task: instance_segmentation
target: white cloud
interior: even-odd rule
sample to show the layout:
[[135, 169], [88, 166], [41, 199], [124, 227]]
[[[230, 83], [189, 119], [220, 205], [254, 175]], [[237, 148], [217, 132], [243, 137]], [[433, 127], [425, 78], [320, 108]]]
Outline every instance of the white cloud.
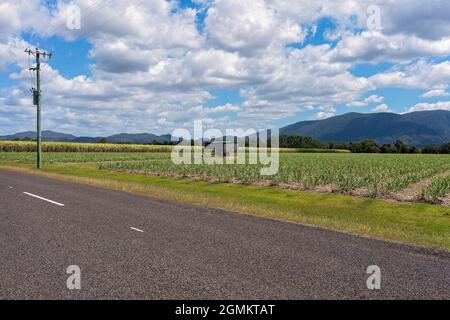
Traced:
[[333, 107], [319, 107], [324, 111], [321, 111], [315, 114], [312, 119], [315, 120], [321, 120], [329, 118], [335, 116], [337, 110]]
[[450, 61], [446, 61], [434, 64], [422, 59], [416, 62], [405, 66], [401, 65], [394, 67], [394, 68], [383, 73], [377, 74], [369, 78], [372, 84], [377, 87], [409, 88], [420, 89], [427, 89], [439, 86], [446, 86], [450, 81]]
[[448, 22], [450, 7], [450, 2], [446, 1], [434, 0], [425, 2], [421, 0], [401, 0], [393, 1], [385, 0], [380, 2], [382, 10], [382, 20], [384, 20], [384, 32], [388, 34], [398, 34], [413, 35], [425, 39], [434, 40], [438, 40], [450, 35], [450, 26]]
[[235, 50], [245, 54], [249, 54], [256, 50], [266, 49], [274, 45], [292, 42], [299, 42], [303, 40], [304, 35], [302, 35], [299, 23], [285, 17], [278, 15], [276, 10], [269, 7], [265, 1], [261, 0], [218, 0], [209, 8], [205, 24], [209, 39], [218, 46], [230, 50]]
[[314, 115], [313, 120], [321, 120], [329, 118], [335, 115], [335, 113], [333, 112], [329, 112], [321, 111]]
[[364, 63], [377, 63], [382, 61], [395, 62], [407, 62], [417, 58], [432, 56], [445, 56], [450, 55], [450, 37], [434, 40], [421, 39], [413, 35], [386, 35], [378, 31], [367, 31], [355, 36], [347, 32], [342, 41], [338, 44], [334, 53], [335, 59], [345, 61]]
[[[33, 129], [33, 111], [29, 94], [28, 57], [22, 50], [32, 45], [20, 38], [23, 31], [46, 38], [54, 34], [70, 40], [83, 36], [93, 46], [89, 54], [96, 62], [90, 67], [92, 74], [69, 77], [47, 65], [43, 71], [44, 124], [46, 128], [66, 130], [84, 134], [146, 131], [166, 133], [177, 127], [190, 127], [194, 119], [205, 118], [209, 124], [218, 126], [265, 127], [278, 120], [291, 118], [306, 110], [318, 109], [315, 118], [322, 119], [336, 114], [334, 107], [339, 104], [355, 107], [384, 103], [383, 97], [375, 95], [362, 99], [368, 93], [380, 88], [410, 88], [428, 90], [424, 96], [445, 96], [450, 77], [450, 61], [429, 58], [450, 55], [450, 33], [447, 14], [449, 1], [387, 0], [341, 0], [301, 1], [279, 0], [194, 0], [202, 5], [200, 9], [181, 8], [178, 1], [152, 0], [121, 0], [95, 4], [90, 0], [73, 0], [82, 10], [82, 27], [80, 31], [66, 29], [67, 2], [58, 2], [58, 10], [49, 10], [38, 0], [2, 0], [0, 7], [0, 70], [7, 70], [12, 64], [20, 70], [9, 75], [20, 83], [0, 92], [0, 119], [4, 130]], [[338, 45], [286, 46], [292, 43], [303, 43], [307, 29], [317, 30], [317, 21], [322, 17], [331, 17], [337, 26], [324, 32]], [[395, 62], [394, 68], [370, 77], [356, 77], [349, 70], [360, 62]], [[206, 107], [207, 101], [213, 98], [213, 93], [225, 89], [239, 92], [243, 102]], [[370, 32], [366, 27], [366, 8], [372, 4], [380, 5], [384, 30]], [[200, 12], [206, 16], [205, 25], [198, 28], [196, 14]]]
[[445, 97], [450, 96], [450, 93], [448, 92], [444, 89], [434, 89], [429, 91], [428, 91], [421, 96], [422, 97], [428, 98], [431, 97]]
[[324, 0], [298, 1], [293, 4], [292, 0], [268, 0], [268, 3], [284, 15], [292, 18], [301, 20], [306, 23], [315, 21], [321, 17], [333, 17], [342, 28], [342, 30], [349, 29], [367, 29], [367, 10], [369, 6], [376, 5], [380, 8], [381, 20], [381, 26], [384, 32], [389, 35], [396, 34], [411, 35], [424, 39], [437, 40], [450, 34], [450, 26], [448, 23], [448, 12], [450, 12], [450, 3], [445, 0], [434, 0], [425, 2], [421, 0], [342, 0], [338, 1], [334, 0]]
[[387, 104], [381, 104], [377, 106], [370, 110], [373, 112], [392, 112], [392, 111]]
[[228, 103], [227, 104], [221, 105], [214, 107], [205, 107], [200, 105], [192, 108], [189, 111], [197, 114], [214, 114], [232, 112], [237, 112], [242, 110], [241, 106]]
[[384, 97], [383, 97], [376, 95], [372, 95], [368, 97], [361, 101], [353, 101], [345, 105], [350, 108], [364, 107], [370, 105], [368, 104], [376, 103], [380, 103], [384, 101]]
[[428, 103], [419, 103], [412, 107], [407, 111], [411, 112], [421, 111], [440, 110], [446, 110], [450, 111], [450, 101], [444, 101], [446, 102]]

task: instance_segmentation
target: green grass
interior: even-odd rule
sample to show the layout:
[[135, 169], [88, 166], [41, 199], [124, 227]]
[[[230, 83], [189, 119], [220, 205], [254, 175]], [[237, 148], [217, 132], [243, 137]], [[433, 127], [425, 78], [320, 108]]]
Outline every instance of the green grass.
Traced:
[[153, 196], [165, 199], [187, 202], [215, 208], [231, 210], [253, 215], [302, 223], [363, 235], [450, 250], [450, 217], [448, 208], [425, 204], [391, 202], [378, 199], [362, 198], [333, 194], [323, 194], [286, 190], [276, 188], [205, 182], [154, 176], [135, 175], [119, 172], [98, 170], [94, 164], [48, 164], [43, 171], [33, 170], [31, 164], [2, 161], [3, 167], [38, 175], [45, 175], [56, 178], [107, 188]]

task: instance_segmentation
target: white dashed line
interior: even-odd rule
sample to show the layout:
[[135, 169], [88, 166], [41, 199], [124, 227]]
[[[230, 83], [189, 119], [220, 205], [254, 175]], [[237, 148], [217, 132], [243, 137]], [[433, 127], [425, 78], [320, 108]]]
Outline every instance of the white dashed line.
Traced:
[[44, 198], [37, 195], [32, 194], [27, 192], [24, 192], [22, 193], [38, 199], [43, 200], [56, 205], [60, 206], [64, 206], [65, 205], [60, 203]]
[[11, 186], [9, 186], [9, 189], [13, 189], [13, 187]]
[[143, 232], [145, 231], [132, 227], [130, 227], [131, 229], [139, 232]]

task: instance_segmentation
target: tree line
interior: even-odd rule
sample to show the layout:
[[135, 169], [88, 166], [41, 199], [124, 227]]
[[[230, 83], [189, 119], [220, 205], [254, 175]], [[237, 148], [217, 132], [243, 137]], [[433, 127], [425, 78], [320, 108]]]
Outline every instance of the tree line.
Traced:
[[310, 137], [294, 136], [289, 136], [285, 135], [280, 137], [280, 148], [307, 148], [330, 149], [337, 149], [348, 150], [354, 153], [384, 153], [407, 154], [416, 154], [420, 153], [427, 154], [450, 154], [450, 142], [439, 146], [429, 145], [421, 148], [414, 146], [410, 146], [400, 140], [396, 140], [395, 143], [379, 145], [374, 140], [370, 139], [358, 142], [338, 143], [334, 142], [326, 143], [321, 142]]

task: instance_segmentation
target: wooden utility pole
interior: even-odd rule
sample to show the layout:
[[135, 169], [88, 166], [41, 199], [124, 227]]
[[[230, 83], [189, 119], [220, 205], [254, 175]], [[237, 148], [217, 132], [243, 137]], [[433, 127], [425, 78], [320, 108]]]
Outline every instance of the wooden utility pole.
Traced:
[[40, 60], [41, 56], [45, 58], [51, 58], [52, 54], [44, 52], [40, 52], [38, 48], [34, 51], [27, 49], [24, 51], [27, 53], [34, 56], [36, 59], [36, 67], [30, 67], [30, 70], [36, 71], [36, 88], [32, 88], [33, 96], [33, 103], [37, 108], [37, 159], [36, 157], [37, 164], [37, 168], [40, 169], [42, 168], [42, 147], [41, 124], [41, 101], [40, 78]]

